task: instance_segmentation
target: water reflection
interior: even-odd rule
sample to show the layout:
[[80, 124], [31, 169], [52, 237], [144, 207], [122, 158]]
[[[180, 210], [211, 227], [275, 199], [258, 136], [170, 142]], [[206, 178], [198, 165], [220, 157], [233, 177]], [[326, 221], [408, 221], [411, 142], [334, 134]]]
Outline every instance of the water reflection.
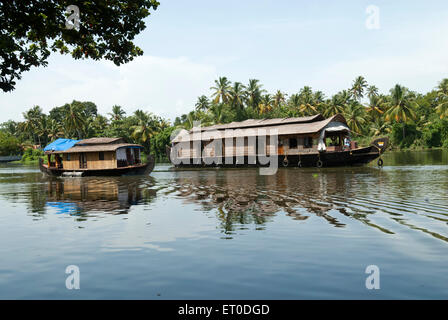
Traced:
[[46, 206], [55, 209], [57, 213], [79, 214], [98, 211], [113, 214], [127, 214], [131, 206], [136, 204], [148, 202], [156, 194], [151, 189], [147, 189], [148, 185], [143, 186], [140, 180], [126, 180], [114, 178], [104, 179], [85, 179], [73, 178], [53, 181], [49, 181], [47, 193]]
[[[233, 223], [242, 224], [253, 223], [261, 225], [267, 222], [275, 213], [282, 211], [295, 220], [307, 220], [311, 214], [321, 217], [336, 227], [342, 227], [346, 225], [329, 212], [338, 205], [331, 199], [331, 195], [351, 192], [349, 186], [356, 183], [357, 175], [349, 174], [343, 168], [344, 174], [339, 171], [315, 172], [314, 170], [300, 169], [283, 169], [278, 171], [276, 175], [270, 176], [259, 176], [256, 170], [247, 170], [230, 170], [212, 171], [202, 174], [193, 174], [189, 172], [176, 172], [174, 181], [176, 185], [171, 191], [186, 202], [194, 202], [200, 204], [203, 210], [210, 210], [217, 207], [222, 225], [226, 232], [231, 232]], [[365, 168], [356, 170], [371, 173], [378, 170]], [[345, 213], [345, 209], [341, 208], [340, 212]]]
[[[32, 216], [39, 217], [49, 212], [57, 214], [67, 214], [79, 216], [78, 220], [83, 220], [98, 213], [115, 214], [127, 214], [131, 206], [141, 204], [148, 204], [156, 197], [156, 191], [151, 188], [154, 186], [154, 179], [150, 177], [139, 178], [131, 177], [87, 177], [85, 178], [46, 178], [38, 184], [27, 184], [28, 190], [24, 196], [27, 198]], [[19, 193], [19, 198], [24, 195]]]
[[415, 166], [432, 165], [448, 165], [448, 150], [444, 149], [438, 149], [436, 150], [412, 151], [402, 151], [386, 152], [383, 157], [385, 162], [385, 165], [390, 166], [398, 166], [411, 165]]
[[[84, 220], [100, 214], [127, 214], [132, 206], [144, 206], [156, 200], [165, 202], [162, 211], [168, 214], [191, 203], [195, 211], [211, 213], [216, 219], [215, 224], [223, 234], [223, 238], [230, 238], [249, 228], [262, 231], [279, 215], [290, 217], [292, 223], [303, 224], [321, 222], [339, 230], [354, 227], [366, 227], [387, 235], [407, 234], [410, 230], [448, 243], [448, 165], [439, 162], [445, 160], [447, 153], [437, 151], [413, 154], [408, 158], [405, 153], [390, 153], [385, 159], [386, 166], [382, 169], [374, 167], [346, 168], [280, 168], [276, 175], [260, 176], [257, 169], [204, 169], [190, 170], [175, 169], [170, 166], [158, 166], [151, 177], [73, 178], [51, 179], [45, 178], [34, 170], [13, 172], [0, 169], [0, 197], [11, 203], [26, 202], [28, 213], [37, 219], [43, 218], [45, 213], [75, 215], [77, 220]], [[431, 162], [423, 166], [409, 165], [422, 157]], [[169, 223], [176, 225], [178, 218], [170, 218]]]
[[[339, 298], [443, 298], [447, 296], [448, 199], [448, 170], [447, 153], [436, 152], [432, 162], [420, 165], [419, 155], [385, 154], [385, 167], [280, 169], [275, 176], [260, 176], [256, 169], [178, 170], [169, 165], [158, 165], [149, 177], [85, 178], [49, 179], [43, 176], [36, 167], [10, 164], [0, 166], [0, 254], [3, 258], [0, 264], [0, 298], [49, 299], [72, 299], [74, 294], [65, 288], [64, 270], [68, 264], [80, 265], [84, 285], [79, 298], [94, 299], [149, 299], [154, 298], [181, 299], [214, 298], [262, 299]], [[365, 289], [365, 266], [376, 264], [387, 274], [387, 288], [374, 293]]]
[[168, 189], [167, 194], [173, 194], [185, 203], [194, 203], [200, 206], [203, 211], [217, 210], [221, 228], [226, 235], [233, 235], [237, 229], [245, 229], [247, 224], [254, 224], [261, 230], [277, 213], [283, 213], [297, 221], [305, 221], [312, 216], [322, 219], [333, 227], [344, 228], [351, 221], [355, 221], [386, 234], [396, 234], [401, 228], [397, 227], [397, 223], [402, 226], [423, 232], [438, 239], [446, 241], [448, 214], [446, 189], [448, 190], [447, 170], [428, 170], [424, 173], [413, 170], [402, 170], [394, 171], [365, 167], [363, 168], [305, 169], [280, 169], [274, 176], [260, 176], [255, 169], [239, 170], [175, 171], [172, 185]]

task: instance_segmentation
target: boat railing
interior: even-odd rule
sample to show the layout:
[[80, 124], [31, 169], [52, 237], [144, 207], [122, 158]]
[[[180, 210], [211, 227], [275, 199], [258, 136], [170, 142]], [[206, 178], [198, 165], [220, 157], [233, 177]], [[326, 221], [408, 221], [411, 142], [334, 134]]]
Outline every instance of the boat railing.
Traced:
[[342, 148], [344, 147], [340, 146], [328, 146], [327, 148], [326, 146], [326, 151], [329, 152], [338, 152], [342, 151]]

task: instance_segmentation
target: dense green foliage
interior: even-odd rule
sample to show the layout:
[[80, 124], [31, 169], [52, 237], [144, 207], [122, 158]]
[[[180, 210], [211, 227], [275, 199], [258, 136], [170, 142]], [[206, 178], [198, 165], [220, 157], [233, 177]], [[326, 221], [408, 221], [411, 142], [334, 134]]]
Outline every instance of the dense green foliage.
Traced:
[[327, 117], [340, 113], [344, 115], [355, 138], [367, 144], [373, 137], [384, 136], [389, 136], [394, 147], [401, 148], [448, 147], [448, 79], [442, 80], [436, 88], [430, 92], [422, 94], [411, 91], [405, 87], [397, 84], [386, 94], [381, 94], [376, 86], [369, 84], [361, 75], [354, 80], [351, 88], [347, 88], [328, 98], [320, 91], [313, 91], [311, 87], [305, 86], [296, 93], [289, 95], [278, 90], [272, 94], [268, 93], [256, 79], [250, 79], [247, 85], [238, 82], [232, 83], [225, 77], [221, 77], [215, 81], [210, 98], [204, 95], [199, 97], [194, 110], [177, 118], [173, 124], [189, 129], [194, 126], [195, 121], [199, 121], [203, 126], [234, 121], [239, 121], [251, 118], [271, 118], [305, 116], [320, 113]]
[[44, 154], [42, 150], [30, 148], [26, 148], [28, 149], [25, 149], [23, 154], [22, 157], [21, 162], [36, 162], [40, 159], [38, 158], [44, 158]]
[[165, 128], [161, 131], [159, 133], [155, 134], [151, 140], [151, 149], [153, 153], [157, 158], [157, 160], [162, 160], [166, 159], [165, 148], [170, 145], [170, 139], [172, 132], [177, 128], [173, 127], [169, 127]]
[[16, 137], [11, 134], [4, 132], [0, 131], [0, 156], [7, 156], [16, 155], [20, 153], [21, 151], [21, 147], [20, 142]]
[[[75, 59], [90, 58], [97, 60], [102, 58], [113, 61], [117, 65], [128, 62], [136, 56], [142, 55], [143, 51], [132, 42], [137, 34], [146, 28], [144, 19], [148, 17], [151, 9], [156, 10], [159, 4], [156, 0], [141, 0], [127, 1], [113, 0], [103, 1], [45, 0], [29, 0], [25, 1], [0, 1], [0, 87], [4, 92], [13, 90], [16, 84], [15, 80], [21, 78], [21, 74], [34, 66], [46, 66], [50, 51], [57, 52], [64, 54], [70, 53]], [[66, 21], [69, 15], [66, 11], [69, 5], [76, 5], [79, 9], [80, 23], [79, 30], [66, 28]]]
[[128, 142], [142, 144], [145, 148], [145, 152], [150, 154], [151, 144], [163, 156], [164, 145], [169, 144], [169, 132], [164, 129], [169, 129], [170, 125], [166, 120], [147, 112], [137, 110], [127, 117], [121, 106], [113, 106], [107, 117], [98, 113], [96, 104], [89, 102], [72, 101], [74, 102], [51, 109], [48, 114], [43, 113], [39, 106], [35, 106], [23, 113], [24, 121], [20, 122], [10, 121], [1, 124], [1, 131], [3, 135], [13, 137], [25, 147], [35, 145], [44, 146], [60, 137], [78, 139], [82, 139], [94, 137], [122, 137]]
[[[396, 85], [387, 95], [379, 93], [375, 86], [369, 86], [363, 77], [356, 78], [351, 88], [342, 91], [327, 99], [321, 91], [314, 91], [309, 87], [303, 87], [299, 92], [288, 95], [278, 90], [273, 94], [267, 93], [258, 80], [251, 79], [247, 86], [237, 82], [233, 84], [223, 77], [215, 81], [210, 97], [203, 95], [199, 97], [192, 111], [175, 119], [174, 125], [154, 114], [139, 110], [128, 116], [121, 106], [112, 106], [111, 112], [106, 115], [99, 114], [95, 103], [75, 101], [54, 108], [46, 115], [38, 105], [23, 113], [24, 121], [20, 122], [8, 121], [1, 125], [0, 150], [17, 150], [17, 140], [24, 146], [39, 145], [43, 146], [60, 137], [79, 139], [94, 137], [123, 137], [126, 141], [143, 145], [146, 153], [154, 154], [159, 160], [165, 159], [165, 146], [169, 145], [171, 133], [177, 128], [191, 129], [197, 120], [202, 126], [240, 121], [251, 118], [274, 118], [304, 116], [320, 113], [327, 117], [340, 113], [344, 115], [355, 139], [362, 144], [369, 143], [374, 137], [389, 136], [394, 148], [421, 148], [448, 147], [448, 79], [442, 80], [436, 89], [425, 94], [413, 92], [400, 85]], [[7, 149], [9, 145], [14, 145], [16, 149]], [[15, 151], [3, 151], [11, 154]]]

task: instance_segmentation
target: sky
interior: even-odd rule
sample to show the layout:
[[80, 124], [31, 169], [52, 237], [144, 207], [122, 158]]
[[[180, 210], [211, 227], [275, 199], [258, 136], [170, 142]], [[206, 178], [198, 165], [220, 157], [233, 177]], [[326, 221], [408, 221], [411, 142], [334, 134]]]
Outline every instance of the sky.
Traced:
[[[35, 105], [39, 105], [45, 112], [74, 100], [95, 102], [101, 114], [107, 114], [115, 104], [120, 105], [129, 114], [138, 109], [148, 111], [171, 120], [193, 109], [198, 96], [211, 94], [210, 88], [219, 76], [225, 76], [231, 81], [247, 83], [249, 79], [259, 79], [265, 89], [273, 93], [280, 90], [290, 95], [306, 85], [324, 92], [327, 97], [341, 90], [349, 88], [356, 76], [363, 75], [369, 84], [377, 86], [382, 94], [398, 83], [422, 93], [432, 90], [443, 78], [448, 77], [448, 0], [409, 1], [319, 0], [274, 1], [260, 0], [190, 0], [159, 0], [160, 6], [146, 21], [147, 27], [134, 41], [144, 51], [144, 55], [127, 64], [118, 67], [108, 61], [74, 60], [71, 56], [54, 54], [50, 57], [48, 67], [39, 67], [25, 73], [13, 92], [7, 93], [0, 92], [0, 123], [9, 120], [22, 121], [22, 113]], [[368, 10], [369, 5], [378, 8], [377, 15]]]

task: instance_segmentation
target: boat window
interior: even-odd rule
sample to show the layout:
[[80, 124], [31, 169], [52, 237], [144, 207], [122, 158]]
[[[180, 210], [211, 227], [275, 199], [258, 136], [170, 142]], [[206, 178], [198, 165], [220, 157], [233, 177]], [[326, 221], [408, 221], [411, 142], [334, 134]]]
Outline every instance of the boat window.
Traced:
[[104, 152], [99, 152], [99, 160], [104, 160]]
[[297, 148], [298, 145], [297, 140], [296, 138], [290, 138], [289, 141], [289, 148]]
[[304, 140], [304, 148], [312, 148], [313, 144], [313, 139], [310, 137], [305, 137]]
[[85, 154], [86, 153], [80, 153], [79, 156], [79, 167], [82, 168], [87, 168], [87, 158]]

